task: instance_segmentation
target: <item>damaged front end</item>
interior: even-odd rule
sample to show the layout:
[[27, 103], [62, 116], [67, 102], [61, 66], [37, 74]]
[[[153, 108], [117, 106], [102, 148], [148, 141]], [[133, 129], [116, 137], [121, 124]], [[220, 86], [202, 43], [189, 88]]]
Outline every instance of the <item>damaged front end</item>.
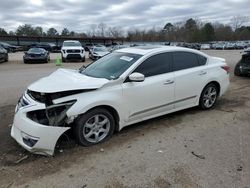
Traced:
[[39, 96], [40, 95], [39, 100], [39, 102], [41, 102], [45, 104], [46, 108], [42, 110], [38, 110], [30, 112], [27, 113], [27, 117], [34, 121], [43, 125], [56, 126], [61, 126], [63, 127], [67, 124], [72, 123], [68, 120], [67, 119], [67, 115], [66, 113], [71, 106], [77, 101], [75, 100], [73, 100], [65, 102], [58, 104], [53, 104], [52, 100], [53, 100], [52, 96], [54, 95], [52, 94], [38, 94], [37, 92], [28, 91], [28, 95], [29, 95], [35, 100], [37, 100], [37, 96]]
[[69, 124], [74, 121], [74, 117], [68, 117], [67, 112], [71, 106], [75, 104], [76, 100], [72, 100], [57, 104], [53, 104], [53, 100], [71, 95], [77, 94], [83, 92], [82, 90], [69, 91], [54, 93], [42, 93], [28, 90], [20, 99], [16, 108], [16, 112], [11, 132], [11, 136], [21, 145], [30, 152], [39, 154], [48, 155], [53, 155], [54, 151], [57, 141], [63, 133], [71, 128]]

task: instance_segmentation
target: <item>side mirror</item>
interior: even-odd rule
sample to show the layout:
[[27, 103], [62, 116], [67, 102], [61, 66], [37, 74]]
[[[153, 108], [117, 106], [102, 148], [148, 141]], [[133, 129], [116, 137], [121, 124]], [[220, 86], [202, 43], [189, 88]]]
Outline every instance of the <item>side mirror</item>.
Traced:
[[143, 74], [136, 72], [135, 72], [130, 75], [129, 76], [129, 80], [133, 82], [143, 82], [145, 80], [145, 76]]
[[86, 68], [84, 64], [83, 66], [79, 68], [79, 72], [81, 72]]

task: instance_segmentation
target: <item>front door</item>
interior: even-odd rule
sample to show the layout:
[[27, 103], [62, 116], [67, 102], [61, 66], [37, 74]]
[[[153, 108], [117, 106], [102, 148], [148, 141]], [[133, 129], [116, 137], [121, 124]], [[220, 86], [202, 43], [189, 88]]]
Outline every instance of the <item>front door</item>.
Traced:
[[124, 102], [127, 106], [129, 111], [127, 121], [132, 122], [147, 119], [154, 116], [158, 114], [164, 113], [168, 111], [173, 109], [174, 93], [174, 88], [175, 84], [174, 79], [174, 74], [171, 70], [172, 62], [172, 57], [170, 53], [162, 53], [150, 57], [140, 64], [134, 71], [145, 75], [145, 80], [142, 82], [132, 82], [128, 81], [123, 84], [123, 94]]

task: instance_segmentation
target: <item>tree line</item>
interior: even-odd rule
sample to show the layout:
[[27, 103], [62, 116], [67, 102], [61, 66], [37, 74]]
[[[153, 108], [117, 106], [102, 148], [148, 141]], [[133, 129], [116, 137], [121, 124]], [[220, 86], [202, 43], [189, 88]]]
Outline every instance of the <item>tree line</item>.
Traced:
[[235, 16], [230, 20], [230, 24], [224, 24], [217, 22], [213, 23], [209, 22], [203, 22], [199, 19], [191, 18], [185, 21], [173, 23], [167, 22], [163, 28], [152, 28], [148, 30], [133, 29], [128, 31], [127, 36], [128, 40], [133, 41], [152, 41], [185, 42], [195, 43], [196, 42], [224, 41], [246, 40], [250, 40], [250, 26], [246, 26], [243, 24], [247, 23], [249, 18], [245, 16]]
[[149, 29], [132, 28], [127, 31], [123, 30], [119, 27], [108, 27], [108, 25], [104, 23], [96, 24], [91, 25], [87, 32], [79, 32], [71, 31], [65, 27], [60, 33], [54, 28], [49, 28], [46, 32], [41, 26], [34, 27], [28, 24], [21, 25], [14, 31], [7, 32], [4, 28], [0, 28], [0, 35], [7, 35], [30, 36], [67, 36], [90, 37], [125, 37], [129, 41], [157, 41], [165, 41], [172, 42], [176, 41], [181, 42], [198, 42], [221, 41], [244, 40], [250, 40], [250, 26], [243, 25], [247, 23], [249, 18], [245, 16], [235, 16], [230, 20], [230, 24], [224, 24], [217, 22], [213, 23], [209, 22], [204, 22], [199, 19], [190, 18], [190, 19], [184, 21], [172, 23], [168, 21], [163, 28], [157, 27], [153, 27]]
[[107, 27], [106, 23], [101, 23], [99, 24], [92, 24], [89, 31], [87, 33], [83, 32], [79, 32], [71, 31], [67, 28], [63, 28], [61, 32], [59, 33], [54, 27], [50, 28], [46, 31], [40, 26], [33, 27], [32, 25], [28, 24], [21, 25], [14, 31], [7, 32], [4, 28], [0, 28], [0, 35], [8, 35], [27, 36], [47, 36], [51, 37], [56, 36], [68, 36], [87, 37], [124, 37], [124, 33], [120, 28], [116, 27]]

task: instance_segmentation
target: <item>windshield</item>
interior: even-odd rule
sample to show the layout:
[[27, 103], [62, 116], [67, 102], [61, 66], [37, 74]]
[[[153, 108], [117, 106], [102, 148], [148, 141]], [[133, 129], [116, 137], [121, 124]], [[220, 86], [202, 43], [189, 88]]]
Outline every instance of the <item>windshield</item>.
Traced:
[[95, 52], [107, 52], [108, 50], [104, 47], [96, 47], [92, 50]]
[[63, 46], [81, 46], [81, 43], [77, 41], [78, 42], [72, 42], [74, 41], [70, 42], [65, 42], [64, 41]]
[[119, 76], [123, 73], [134, 63], [143, 55], [136, 54], [124, 53], [115, 52], [105, 56], [86, 67], [81, 73], [88, 76], [99, 78], [105, 78], [110, 80], [119, 78]]
[[27, 51], [30, 53], [41, 53], [45, 51], [41, 48], [32, 48]]

